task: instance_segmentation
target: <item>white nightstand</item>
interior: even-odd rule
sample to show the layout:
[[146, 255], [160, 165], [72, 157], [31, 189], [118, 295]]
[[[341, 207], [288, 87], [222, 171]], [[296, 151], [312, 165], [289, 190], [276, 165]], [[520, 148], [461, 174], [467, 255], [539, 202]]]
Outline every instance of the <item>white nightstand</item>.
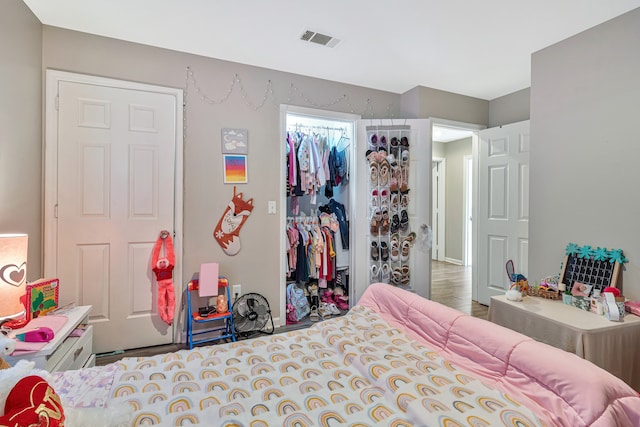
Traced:
[[[37, 369], [44, 369], [51, 372], [95, 366], [95, 356], [92, 349], [92, 327], [89, 323], [88, 316], [92, 306], [78, 306], [56, 313], [67, 316], [68, 320], [62, 328], [56, 334], [53, 340], [40, 350], [36, 352], [28, 353], [17, 356], [5, 356], [4, 359], [13, 366], [20, 360], [27, 360], [34, 361]], [[78, 337], [70, 337], [71, 332], [82, 324], [87, 325], [83, 334]]]

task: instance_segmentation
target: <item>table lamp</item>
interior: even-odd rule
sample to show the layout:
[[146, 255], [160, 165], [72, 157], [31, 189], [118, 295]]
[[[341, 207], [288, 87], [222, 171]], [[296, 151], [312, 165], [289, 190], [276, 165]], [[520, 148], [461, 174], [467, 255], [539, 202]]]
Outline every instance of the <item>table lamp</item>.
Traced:
[[19, 317], [25, 314], [25, 308], [21, 300], [25, 295], [26, 291], [26, 287], [28, 243], [28, 234], [0, 234], [0, 320], [10, 319]]

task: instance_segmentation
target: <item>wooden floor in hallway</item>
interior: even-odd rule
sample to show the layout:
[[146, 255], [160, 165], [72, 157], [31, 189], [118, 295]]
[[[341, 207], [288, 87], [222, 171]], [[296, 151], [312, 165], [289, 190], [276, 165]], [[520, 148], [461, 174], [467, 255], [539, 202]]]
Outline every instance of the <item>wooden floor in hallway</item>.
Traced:
[[479, 318], [487, 319], [488, 311], [488, 307], [472, 300], [472, 266], [462, 266], [446, 262], [438, 261], [432, 261], [431, 299], [442, 304]]

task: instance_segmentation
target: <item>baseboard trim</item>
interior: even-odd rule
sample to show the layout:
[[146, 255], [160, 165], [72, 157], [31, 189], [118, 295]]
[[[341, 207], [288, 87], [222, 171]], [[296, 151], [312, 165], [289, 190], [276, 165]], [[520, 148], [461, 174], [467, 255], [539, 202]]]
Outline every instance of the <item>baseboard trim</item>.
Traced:
[[462, 266], [463, 264], [462, 260], [459, 260], [451, 258], [445, 257], [444, 261], [449, 263]]
[[284, 325], [280, 323], [280, 319], [279, 317], [275, 317], [273, 318], [274, 326], [276, 329], [283, 326], [286, 326], [286, 322], [284, 322]]

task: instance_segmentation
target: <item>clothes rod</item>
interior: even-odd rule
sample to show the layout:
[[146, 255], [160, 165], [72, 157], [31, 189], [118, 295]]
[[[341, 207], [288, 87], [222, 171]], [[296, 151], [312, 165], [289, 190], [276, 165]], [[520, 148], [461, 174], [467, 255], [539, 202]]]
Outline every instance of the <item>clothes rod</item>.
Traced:
[[346, 129], [345, 127], [341, 128], [337, 128], [328, 126], [314, 125], [306, 125], [298, 123], [296, 123], [292, 125], [287, 126], [290, 128], [294, 128], [294, 126], [296, 130], [303, 128], [313, 129], [330, 130], [345, 132], [346, 134]]

